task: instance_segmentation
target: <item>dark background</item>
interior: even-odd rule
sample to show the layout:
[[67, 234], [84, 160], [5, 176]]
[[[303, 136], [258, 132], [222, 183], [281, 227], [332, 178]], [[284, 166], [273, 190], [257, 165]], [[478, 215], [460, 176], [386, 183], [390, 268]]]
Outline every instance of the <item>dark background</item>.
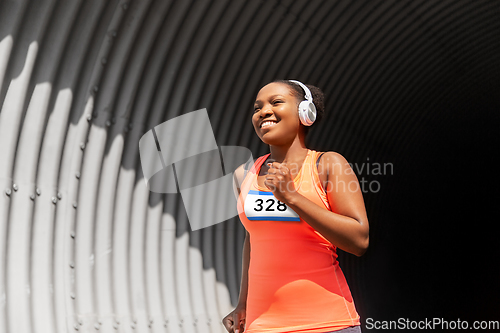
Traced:
[[[370, 247], [366, 254], [359, 258], [341, 251], [339, 260], [347, 278], [363, 323], [369, 318], [380, 321], [407, 318], [414, 321], [437, 318], [452, 321], [467, 321], [470, 327], [475, 320], [500, 320], [500, 251], [498, 245], [498, 220], [499, 180], [497, 174], [500, 120], [500, 28], [498, 22], [500, 3], [491, 1], [366, 1], [362, 2], [335, 2], [331, 9], [331, 17], [315, 27], [314, 14], [304, 25], [325, 42], [326, 46], [303, 44], [305, 62], [315, 59], [314, 52], [321, 52], [322, 67], [317, 63], [309, 64], [310, 74], [294, 75], [294, 71], [275, 74], [273, 65], [268, 65], [257, 86], [262, 86], [272, 79], [295, 78], [322, 88], [326, 95], [326, 114], [323, 122], [311, 130], [307, 147], [322, 151], [332, 150], [341, 153], [351, 164], [366, 168], [361, 172], [355, 171], [359, 179], [378, 182], [381, 191], [363, 193], [370, 223]], [[392, 163], [393, 173], [381, 175], [368, 174], [366, 166], [374, 167], [375, 163]], [[274, 40], [274, 32], [262, 27], [271, 44], [278, 43], [277, 50], [286, 44], [282, 36]], [[257, 157], [269, 151], [253, 138]]]

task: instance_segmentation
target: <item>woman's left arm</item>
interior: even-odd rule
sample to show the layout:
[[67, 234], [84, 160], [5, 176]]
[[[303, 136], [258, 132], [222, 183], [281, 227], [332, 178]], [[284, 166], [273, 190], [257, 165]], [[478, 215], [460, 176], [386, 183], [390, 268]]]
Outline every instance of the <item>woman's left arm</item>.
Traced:
[[[332, 212], [319, 206], [296, 191], [285, 191], [280, 193], [285, 203], [292, 209], [305, 221], [333, 244], [344, 251], [360, 256], [366, 252], [369, 244], [369, 225], [363, 198], [358, 180], [351, 167], [343, 156], [335, 152], [326, 152], [320, 161], [321, 169], [328, 173], [327, 180], [326, 193]], [[277, 165], [277, 174], [282, 166]], [[288, 180], [286, 175], [283, 180]], [[284, 171], [288, 171], [285, 166]]]

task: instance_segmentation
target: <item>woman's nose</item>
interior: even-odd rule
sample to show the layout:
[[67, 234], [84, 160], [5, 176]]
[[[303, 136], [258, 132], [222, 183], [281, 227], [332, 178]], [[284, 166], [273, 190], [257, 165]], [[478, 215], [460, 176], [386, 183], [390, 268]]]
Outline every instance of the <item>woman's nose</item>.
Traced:
[[271, 106], [264, 106], [261, 110], [261, 116], [263, 117], [267, 114], [272, 114], [273, 112]]

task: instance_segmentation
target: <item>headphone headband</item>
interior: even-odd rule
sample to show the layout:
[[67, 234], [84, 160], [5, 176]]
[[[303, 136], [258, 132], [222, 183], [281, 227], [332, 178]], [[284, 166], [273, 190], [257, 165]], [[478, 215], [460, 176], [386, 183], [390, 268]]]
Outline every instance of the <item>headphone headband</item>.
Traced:
[[306, 99], [299, 103], [298, 110], [299, 118], [302, 124], [306, 126], [311, 126], [314, 122], [316, 118], [316, 108], [313, 102], [312, 94], [311, 93], [307, 86], [300, 82], [295, 80], [289, 80], [289, 81], [297, 84], [302, 87], [305, 93], [305, 97]]
[[310, 91], [307, 87], [307, 86], [300, 82], [301, 81], [293, 80], [289, 80], [289, 81], [297, 84], [302, 87], [303, 91], [304, 89], [306, 99], [311, 102], [313, 102], [312, 95]]

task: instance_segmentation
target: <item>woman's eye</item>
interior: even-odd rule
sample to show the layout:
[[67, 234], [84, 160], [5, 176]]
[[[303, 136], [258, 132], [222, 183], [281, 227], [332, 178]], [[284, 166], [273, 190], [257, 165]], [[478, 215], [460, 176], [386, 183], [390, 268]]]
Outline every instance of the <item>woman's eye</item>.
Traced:
[[278, 104], [283, 102], [281, 100], [277, 100], [272, 103], [274, 104]]

